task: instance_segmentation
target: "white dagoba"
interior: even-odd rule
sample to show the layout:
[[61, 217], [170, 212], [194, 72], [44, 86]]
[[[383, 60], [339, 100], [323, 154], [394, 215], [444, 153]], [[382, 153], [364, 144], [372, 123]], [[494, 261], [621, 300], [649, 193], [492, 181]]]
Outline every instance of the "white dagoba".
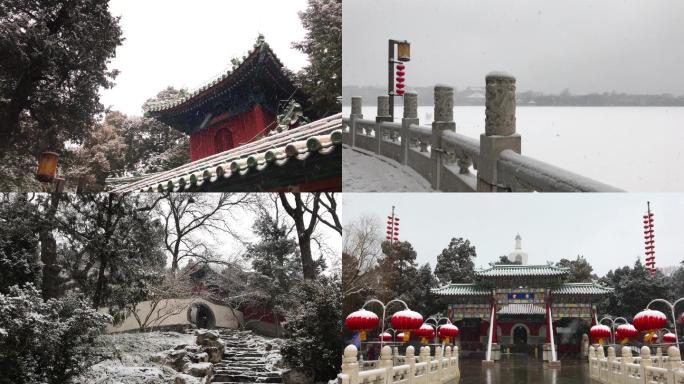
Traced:
[[519, 232], [515, 238], [516, 242], [515, 250], [508, 255], [508, 259], [514, 262], [519, 262], [523, 265], [526, 265], [528, 260], [528, 254], [522, 251], [521, 241], [522, 239]]

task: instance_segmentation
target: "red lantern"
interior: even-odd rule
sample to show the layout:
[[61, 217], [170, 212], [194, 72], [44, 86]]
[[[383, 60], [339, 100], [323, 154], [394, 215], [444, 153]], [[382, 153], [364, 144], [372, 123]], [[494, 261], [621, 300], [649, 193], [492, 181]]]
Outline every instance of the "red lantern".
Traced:
[[384, 332], [379, 335], [379, 339], [384, 342], [391, 342], [392, 340], [393, 339], [391, 334], [387, 332]]
[[378, 316], [374, 313], [365, 309], [361, 309], [352, 313], [348, 315], [345, 321], [345, 326], [349, 329], [353, 331], [358, 331], [360, 335], [360, 340], [365, 342], [366, 338], [366, 331], [376, 328], [379, 324], [379, 320]]
[[681, 318], [680, 320], [683, 325], [684, 325], [684, 313], [681, 314]]
[[677, 339], [674, 333], [668, 332], [662, 336], [662, 339], [663, 343], [676, 343], [677, 341]]
[[460, 333], [459, 328], [452, 324], [445, 324], [441, 326], [440, 326], [438, 330], [439, 336], [445, 343], [445, 344], [449, 344], [451, 338], [455, 338]]
[[402, 332], [396, 335], [397, 339], [397, 340], [401, 340], [403, 342], [407, 342], [410, 340], [408, 339], [407, 339], [405, 334]]
[[646, 309], [637, 314], [633, 320], [634, 327], [641, 332], [646, 332], [644, 339], [646, 342], [650, 342], [656, 334], [657, 330], [666, 326], [667, 322], [667, 318], [661, 311]]
[[415, 334], [421, 338], [421, 343], [423, 344], [427, 344], [429, 340], [434, 338], [435, 337], [435, 333], [434, 329], [431, 325], [423, 323], [415, 332]]
[[637, 329], [631, 324], [623, 324], [618, 326], [616, 330], [616, 338], [619, 339], [621, 344], [626, 344], [629, 339], [637, 335], [638, 333]]
[[611, 331], [609, 327], [605, 325], [600, 324], [593, 326], [590, 329], [590, 334], [593, 340], [598, 340], [598, 344], [603, 345], [603, 343], [604, 339], [609, 338], [610, 338], [611, 334]]
[[391, 318], [391, 322], [392, 328], [400, 330], [405, 333], [405, 341], [410, 340], [410, 331], [418, 329], [422, 325], [423, 321], [423, 317], [417, 312], [408, 309], [396, 312]]

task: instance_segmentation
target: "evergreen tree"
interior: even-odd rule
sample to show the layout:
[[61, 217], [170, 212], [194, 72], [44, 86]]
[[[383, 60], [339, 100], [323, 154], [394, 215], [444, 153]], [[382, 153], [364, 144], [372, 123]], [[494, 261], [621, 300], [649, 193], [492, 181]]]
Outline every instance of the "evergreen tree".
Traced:
[[410, 242], [394, 242], [384, 241], [381, 245], [383, 255], [378, 263], [377, 269], [378, 273], [381, 278], [382, 291], [378, 293], [381, 301], [388, 301], [395, 298], [404, 299], [410, 299], [413, 288], [418, 274], [416, 260], [417, 255]]
[[10, 287], [14, 285], [22, 286], [29, 283], [39, 286], [41, 279], [41, 267], [37, 232], [38, 224], [34, 214], [37, 206], [28, 202], [26, 195], [21, 194], [7, 195], [0, 201], [0, 248], [0, 293], [7, 293]]
[[521, 261], [513, 261], [509, 259], [507, 255], [503, 255], [499, 257], [499, 261], [495, 262], [495, 265], [520, 265], [521, 263]]
[[669, 297], [671, 292], [666, 279], [660, 271], [657, 271], [655, 276], [642, 264], [640, 260], [636, 261], [633, 268], [627, 266], [609, 271], [604, 277], [599, 280], [603, 284], [615, 288], [614, 294], [606, 298], [604, 304], [599, 307], [605, 309], [607, 313], [616, 316], [623, 316], [630, 319], [647, 305], [652, 299], [657, 298]]
[[291, 293], [296, 303], [289, 311], [288, 321], [286, 325], [287, 339], [281, 350], [285, 363], [292, 368], [309, 371], [316, 382], [327, 382], [335, 377], [339, 373], [344, 342], [343, 337], [343, 315], [341, 309], [342, 295], [340, 278], [321, 277], [315, 280], [305, 280], [295, 289]]
[[568, 268], [570, 270], [567, 282], [589, 282], [594, 280], [598, 277], [593, 273], [593, 268], [586, 259], [583, 255], [578, 255], [575, 260], [569, 260], [564, 258], [559, 261], [556, 265], [560, 267]]
[[419, 312], [425, 317], [436, 314], [442, 306], [439, 302], [439, 297], [432, 292], [431, 289], [438, 287], [438, 279], [432, 274], [432, 269], [429, 263], [426, 263], [418, 269], [416, 283], [412, 292], [412, 296], [407, 303], [414, 310]]
[[[13, 145], [21, 145], [25, 156], [32, 148], [61, 149], [66, 141], [81, 142], [93, 125], [96, 115], [104, 109], [99, 101], [99, 89], [111, 87], [116, 71], [107, 70], [107, 65], [114, 56], [116, 48], [122, 41], [119, 19], [110, 14], [107, 0], [89, 0], [67, 1], [38, 0], [34, 1], [0, 1], [0, 93], [0, 153], [4, 153]], [[21, 120], [32, 120], [36, 125], [22, 125]]]
[[291, 303], [292, 298], [289, 293], [299, 277], [301, 279], [301, 263], [299, 258], [297, 242], [288, 236], [289, 230], [283, 223], [266, 211], [262, 211], [253, 226], [254, 233], [258, 236], [258, 240], [247, 247], [247, 258], [252, 260], [252, 267], [257, 274], [252, 280], [252, 284], [262, 286], [268, 295], [263, 298], [263, 305], [275, 315], [277, 322], [283, 319]]
[[342, 0], [308, 0], [308, 7], [304, 12], [300, 12], [300, 18], [304, 27], [307, 31], [304, 40], [293, 44], [294, 47], [308, 55], [310, 63], [296, 77], [296, 82], [310, 97], [311, 109], [308, 114], [315, 118], [322, 117], [340, 112], [341, 106], [337, 99], [341, 95], [342, 69]]
[[437, 256], [437, 262], [435, 270], [435, 274], [439, 279], [441, 284], [445, 284], [450, 282], [457, 283], [466, 283], [474, 281], [474, 262], [473, 260], [476, 256], [475, 246], [470, 246], [470, 241], [462, 238], [452, 238], [447, 248], [443, 249], [440, 255]]

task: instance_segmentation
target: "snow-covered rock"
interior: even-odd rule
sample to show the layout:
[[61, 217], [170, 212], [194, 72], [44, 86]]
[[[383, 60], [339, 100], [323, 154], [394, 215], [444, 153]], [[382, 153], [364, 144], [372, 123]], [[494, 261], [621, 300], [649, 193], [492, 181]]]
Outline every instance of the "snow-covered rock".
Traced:
[[195, 377], [204, 377], [208, 376], [211, 377], [212, 375], [213, 364], [209, 363], [197, 363], [193, 364], [190, 364], [186, 372]]

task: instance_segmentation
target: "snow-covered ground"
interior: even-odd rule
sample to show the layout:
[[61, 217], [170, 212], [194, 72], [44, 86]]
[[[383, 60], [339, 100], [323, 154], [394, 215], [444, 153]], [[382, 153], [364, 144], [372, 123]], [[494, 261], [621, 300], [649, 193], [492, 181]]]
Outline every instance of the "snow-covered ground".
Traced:
[[433, 191], [428, 182], [415, 171], [392, 160], [358, 149], [351, 149], [343, 146], [343, 191], [348, 192], [428, 192]]
[[195, 336], [173, 332], [151, 332], [149, 333], [125, 333], [99, 336], [95, 343], [95, 353], [100, 356], [103, 360], [88, 369], [85, 374], [74, 382], [86, 384], [166, 384], [178, 373], [170, 367], [157, 364], [151, 361], [152, 356], [158, 353], [183, 344], [195, 345]]

